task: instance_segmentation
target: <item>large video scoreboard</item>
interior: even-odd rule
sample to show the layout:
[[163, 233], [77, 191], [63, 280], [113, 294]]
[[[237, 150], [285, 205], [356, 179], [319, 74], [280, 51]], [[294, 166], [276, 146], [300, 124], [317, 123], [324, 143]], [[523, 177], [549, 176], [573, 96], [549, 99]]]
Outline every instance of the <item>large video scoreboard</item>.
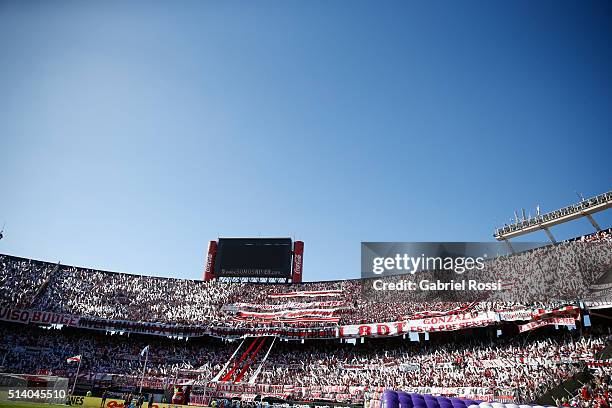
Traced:
[[246, 277], [271, 278], [291, 278], [292, 270], [292, 238], [219, 238], [214, 264], [214, 277], [235, 277], [239, 278]]

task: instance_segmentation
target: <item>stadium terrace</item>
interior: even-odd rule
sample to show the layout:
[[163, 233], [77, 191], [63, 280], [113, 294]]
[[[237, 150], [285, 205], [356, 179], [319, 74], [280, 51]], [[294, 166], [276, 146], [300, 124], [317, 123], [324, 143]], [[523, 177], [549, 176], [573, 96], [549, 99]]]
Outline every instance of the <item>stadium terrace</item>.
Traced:
[[[612, 235], [608, 231], [486, 262], [486, 273], [504, 272], [503, 283], [515, 285], [524, 298], [510, 302], [501, 297], [478, 301], [424, 301], [417, 292], [392, 290], [378, 295], [364, 292], [363, 280], [264, 284], [260, 283], [182, 280], [109, 272], [0, 255], [0, 318], [2, 371], [16, 381], [27, 373], [67, 379], [77, 395], [105, 395], [119, 407], [140, 390], [156, 400], [203, 405], [239, 398], [248, 405], [255, 397], [300, 401], [326, 400], [328, 404], [378, 404], [387, 389], [489, 402], [554, 404], [561, 381], [588, 374], [584, 381], [594, 383], [593, 394], [607, 391], [599, 385], [609, 380], [610, 284], [606, 279], [612, 267]], [[526, 274], [551, 281], [548, 290], [559, 291], [569, 285], [586, 296], [573, 302], [541, 301], [546, 294], [524, 283]], [[379, 278], [388, 288], [401, 282], [402, 275]], [[577, 387], [569, 397], [586, 398]]]

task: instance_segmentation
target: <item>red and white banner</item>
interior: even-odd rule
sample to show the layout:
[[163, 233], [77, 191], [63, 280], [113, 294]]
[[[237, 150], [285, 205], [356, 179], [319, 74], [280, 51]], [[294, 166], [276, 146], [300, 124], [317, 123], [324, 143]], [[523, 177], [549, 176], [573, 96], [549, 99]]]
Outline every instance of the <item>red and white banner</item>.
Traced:
[[304, 323], [338, 323], [340, 319], [339, 317], [309, 317], [283, 318], [280, 320], [258, 319], [239, 317], [233, 317], [229, 320], [236, 322], [256, 323], [261, 324], [265, 324], [269, 325], [277, 323], [287, 324]]
[[[400, 321], [338, 326], [341, 317], [335, 314], [341, 308], [331, 309], [316, 308], [300, 310], [281, 310], [270, 312], [240, 311], [239, 315], [231, 317], [229, 321], [247, 323], [261, 323], [262, 333], [250, 325], [233, 327], [204, 325], [198, 326], [181, 326], [152, 323], [98, 319], [82, 319], [78, 316], [58, 313], [0, 307], [0, 321], [5, 321], [28, 324], [54, 324], [108, 331], [111, 330], [159, 335], [172, 335], [190, 337], [198, 337], [208, 335], [226, 338], [237, 338], [249, 335], [269, 335], [287, 338], [353, 338], [403, 335], [412, 332], [429, 332], [452, 331], [475, 327], [482, 327], [496, 324], [499, 318], [503, 320], [523, 318], [527, 315], [515, 315], [524, 311], [500, 312], [505, 314], [490, 312], [455, 313], [439, 316], [433, 316], [417, 319], [409, 319]], [[521, 332], [551, 324], [572, 325], [581, 317], [577, 306], [569, 306], [551, 310], [535, 310], [529, 311], [533, 321], [519, 327]], [[305, 327], [294, 327], [293, 324], [321, 323], [317, 326]], [[306, 302], [302, 304], [337, 304], [332, 302]], [[336, 294], [342, 291], [331, 291]]]
[[477, 367], [488, 368], [497, 368], [512, 367], [518, 365], [507, 359], [501, 359], [497, 359], [481, 360], [474, 360], [473, 365]]
[[342, 290], [325, 290], [327, 291], [321, 290], [323, 291], [298, 291], [283, 293], [269, 294], [268, 297], [271, 298], [285, 298], [306, 297], [332, 297], [341, 296], [343, 292]]
[[532, 310], [528, 309], [520, 309], [518, 310], [502, 311], [498, 313], [500, 321], [513, 321], [532, 320]]
[[267, 320], [288, 318], [307, 317], [326, 317], [333, 316], [338, 309], [304, 309], [302, 310], [285, 310], [274, 312], [262, 312], [240, 311], [237, 312], [238, 317], [250, 317]]
[[473, 327], [481, 327], [491, 325], [497, 320], [494, 312], [480, 312], [476, 313], [456, 314], [444, 316], [439, 316], [414, 320], [408, 320], [399, 322], [379, 323], [356, 325], [348, 325], [339, 327], [339, 337], [343, 338], [362, 337], [395, 336], [402, 335], [411, 332], [428, 332], [453, 331]]
[[532, 315], [534, 320], [536, 320], [551, 317], [571, 316], [575, 316], [579, 314], [580, 308], [577, 306], [569, 305], [571, 306], [566, 306], [555, 309], [537, 309], [533, 311]]
[[539, 320], [533, 321], [529, 323], [523, 325], [519, 325], [519, 332], [523, 332], [533, 330], [544, 326], [553, 325], [557, 325], [574, 326], [577, 319], [574, 317], [550, 317], [552, 318], [547, 318]]
[[[240, 398], [246, 396], [247, 400], [252, 394], [265, 395], [282, 395], [286, 397], [292, 395], [303, 399], [322, 398], [339, 401], [351, 399], [355, 401], [362, 400], [368, 392], [370, 399], [378, 400], [386, 388], [371, 386], [344, 386], [330, 385], [320, 386], [316, 385], [310, 386], [280, 385], [220, 382], [210, 382], [206, 383], [196, 382], [196, 387], [192, 393], [192, 402], [198, 401], [205, 395], [211, 397], [229, 395]], [[491, 402], [499, 399], [495, 395], [507, 395], [508, 402], [513, 402], [513, 390], [500, 388], [478, 387], [406, 387], [401, 390], [412, 393], [438, 395], [474, 399]]]
[[224, 309], [228, 310], [254, 309], [257, 310], [285, 310], [298, 309], [321, 308], [339, 308], [348, 307], [348, 304], [344, 301], [333, 300], [335, 301], [296, 302], [287, 302], [280, 304], [269, 304], [247, 303], [237, 303], [229, 305]]
[[[380, 371], [397, 370], [401, 365], [394, 361], [395, 362], [388, 362], [381, 364], [375, 363], [377, 364], [341, 364], [343, 370], [352, 371], [375, 370]], [[407, 369], [404, 371], [416, 371], [420, 365], [416, 363], [416, 368], [411, 369]], [[323, 368], [326, 366], [318, 366]]]
[[612, 308], [612, 301], [586, 301], [585, 303], [588, 308], [591, 309], [603, 309]]
[[612, 360], [594, 360], [596, 361], [587, 362], [587, 364], [590, 368], [605, 367], [612, 367]]
[[[370, 398], [379, 398], [385, 388], [378, 387], [352, 387], [331, 385], [321, 386], [305, 386], [256, 384], [221, 382], [209, 382], [204, 388], [206, 395], [213, 396], [232, 395], [236, 397], [249, 396], [253, 394], [265, 395], [274, 394], [287, 396], [292, 395], [309, 398], [319, 398], [324, 397], [338, 401], [359, 398], [363, 398], [365, 392], [371, 393]], [[493, 401], [494, 394], [492, 389], [484, 387], [408, 387], [401, 389], [405, 392], [449, 396], [476, 399], [484, 401]], [[192, 399], [198, 400], [202, 396], [192, 392]]]
[[70, 326], [79, 326], [79, 317], [77, 316], [51, 312], [44, 312], [29, 310], [24, 310], [4, 307], [0, 307], [0, 320], [20, 323], [51, 324], [58, 324]]
[[535, 320], [549, 317], [574, 316], [578, 314], [581, 309], [577, 306], [570, 305], [554, 309], [521, 309], [497, 312], [501, 321]]
[[472, 302], [472, 303], [452, 309], [444, 311], [423, 311], [407, 316], [402, 317], [407, 320], [416, 319], [422, 319], [427, 317], [431, 317], [442, 316], [453, 314], [465, 313], [472, 309], [477, 302]]
[[80, 363], [81, 361], [81, 355], [76, 355], [78, 356], [74, 356], [67, 359], [67, 363], [71, 363], [74, 362]]

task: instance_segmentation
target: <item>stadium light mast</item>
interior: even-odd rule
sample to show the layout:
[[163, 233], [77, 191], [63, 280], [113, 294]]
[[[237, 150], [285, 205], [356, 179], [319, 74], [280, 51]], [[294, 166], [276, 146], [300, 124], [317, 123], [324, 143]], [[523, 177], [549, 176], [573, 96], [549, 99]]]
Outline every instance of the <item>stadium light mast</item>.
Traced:
[[493, 235], [496, 240], [505, 242], [513, 253], [509, 239], [543, 230], [553, 244], [557, 242], [550, 229], [553, 226], [572, 221], [583, 217], [587, 218], [597, 233], [601, 228], [592, 215], [598, 212], [604, 211], [612, 207], [612, 190], [608, 192], [586, 199], [580, 194], [580, 202], [548, 213], [542, 214], [540, 212], [539, 203], [536, 209], [536, 217], [525, 219], [523, 209], [523, 218], [519, 219], [515, 216], [515, 222], [511, 224], [496, 228]]

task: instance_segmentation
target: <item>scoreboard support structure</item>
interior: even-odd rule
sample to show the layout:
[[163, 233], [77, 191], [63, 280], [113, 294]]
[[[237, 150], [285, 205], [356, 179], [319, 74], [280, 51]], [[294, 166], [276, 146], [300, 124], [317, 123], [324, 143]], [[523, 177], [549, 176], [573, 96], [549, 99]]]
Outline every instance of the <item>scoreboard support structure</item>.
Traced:
[[[303, 263], [304, 241], [292, 241], [288, 238], [219, 238], [219, 241], [210, 240], [204, 266], [203, 281], [209, 281], [216, 280], [230, 282], [268, 283], [301, 283], [303, 278]], [[270, 248], [277, 248], [281, 257], [289, 262], [279, 271], [275, 269], [261, 271], [259, 264], [262, 260], [263, 253], [269, 253]], [[230, 272], [223, 268], [223, 243], [227, 249], [227, 241], [239, 242], [230, 246], [229, 251], [233, 248], [244, 251], [240, 253], [239, 263], [244, 263], [235, 270], [230, 268]], [[231, 264], [238, 262], [234, 257]], [[257, 254], [260, 248], [261, 254]], [[249, 260], [249, 256], [254, 257]]]

